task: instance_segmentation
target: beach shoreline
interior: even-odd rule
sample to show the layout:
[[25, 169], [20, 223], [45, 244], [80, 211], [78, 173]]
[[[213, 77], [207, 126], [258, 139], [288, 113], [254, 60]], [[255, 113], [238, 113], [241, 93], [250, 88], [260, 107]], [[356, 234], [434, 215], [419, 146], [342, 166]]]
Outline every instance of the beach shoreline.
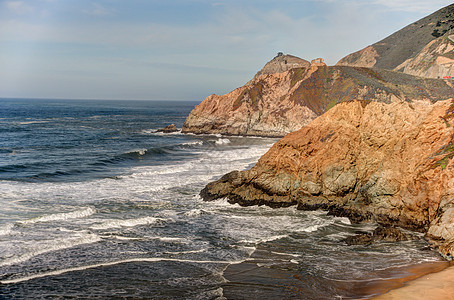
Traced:
[[[223, 276], [227, 281], [222, 287], [225, 295], [228, 299], [235, 299], [244, 293], [252, 293], [257, 298], [276, 299], [280, 297], [291, 299], [311, 298], [328, 299], [328, 295], [336, 295], [343, 299], [431, 299], [426, 296], [418, 298], [414, 296], [409, 298], [405, 296], [407, 292], [401, 293], [400, 290], [412, 285], [419, 280], [433, 276], [442, 272], [449, 271], [453, 280], [449, 291], [432, 299], [450, 299], [445, 296], [451, 290], [454, 296], [454, 263], [442, 260], [424, 262], [381, 269], [372, 270], [368, 277], [360, 280], [353, 278], [340, 279], [326, 274], [322, 276], [305, 264], [299, 265], [292, 265], [290, 257], [276, 257], [275, 260], [284, 259], [281, 264], [266, 264], [274, 253], [260, 247], [254, 251], [249, 259], [241, 263], [228, 266], [223, 272]], [[444, 288], [449, 287], [449, 284], [444, 284]], [[434, 287], [439, 282], [433, 282]], [[290, 262], [284, 262], [287, 258]], [[323, 286], [328, 289], [321, 288]]]
[[385, 300], [410, 299], [422, 299], [427, 300], [434, 299], [446, 299], [444, 300], [454, 299], [454, 262], [444, 262], [436, 263], [432, 266], [423, 264], [414, 268], [415, 275], [404, 278], [400, 281], [394, 282], [397, 286], [382, 293], [372, 299]]

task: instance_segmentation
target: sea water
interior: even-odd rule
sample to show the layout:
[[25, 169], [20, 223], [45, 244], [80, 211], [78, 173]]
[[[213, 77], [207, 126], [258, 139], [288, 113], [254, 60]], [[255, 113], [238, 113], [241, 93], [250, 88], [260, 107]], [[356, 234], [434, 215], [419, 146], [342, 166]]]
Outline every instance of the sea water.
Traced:
[[323, 211], [298, 211], [295, 207], [272, 209], [264, 206], [243, 207], [228, 204], [225, 200], [204, 203], [198, 194], [207, 183], [230, 171], [250, 169], [277, 139], [261, 138], [155, 133], [157, 129], [173, 123], [180, 128], [196, 102], [102, 101], [27, 99], [0, 99], [0, 297], [8, 299], [77, 297], [83, 298], [213, 299], [321, 299], [370, 297], [374, 294], [365, 285], [407, 275], [397, 270], [402, 266], [440, 260], [437, 254], [426, 249], [422, 238], [395, 243], [383, 242], [367, 246], [349, 246], [342, 240], [358, 231], [373, 230], [374, 224], [354, 225], [348, 219], [329, 216]]

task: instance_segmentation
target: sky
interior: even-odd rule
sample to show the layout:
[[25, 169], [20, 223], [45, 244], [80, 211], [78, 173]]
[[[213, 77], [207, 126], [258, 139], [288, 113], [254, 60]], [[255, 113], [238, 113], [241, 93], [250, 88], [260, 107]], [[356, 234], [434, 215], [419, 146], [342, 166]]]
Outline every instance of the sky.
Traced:
[[31, 98], [151, 100], [185, 100], [200, 101], [211, 94], [225, 94], [244, 84], [280, 51], [309, 60], [320, 57], [324, 58], [328, 65], [333, 65], [343, 57], [378, 41], [411, 23], [445, 6], [452, 4], [452, 0], [245, 0], [46, 0], [12, 1], [0, 0], [0, 97]]

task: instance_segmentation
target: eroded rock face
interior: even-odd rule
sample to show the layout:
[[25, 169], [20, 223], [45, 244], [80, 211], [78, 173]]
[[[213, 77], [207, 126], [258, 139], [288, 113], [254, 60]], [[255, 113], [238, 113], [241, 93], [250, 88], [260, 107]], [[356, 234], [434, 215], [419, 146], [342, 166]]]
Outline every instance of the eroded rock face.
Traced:
[[286, 54], [286, 55], [280, 53], [266, 64], [261, 70], [257, 72], [253, 79], [248, 83], [250, 83], [259, 77], [263, 75], [267, 75], [285, 72], [295, 68], [308, 68], [312, 64], [308, 61], [295, 56]]
[[273, 207], [295, 205], [302, 209], [326, 209], [335, 215], [348, 217], [355, 222], [370, 220], [386, 225], [398, 226], [427, 233], [433, 241], [437, 240], [440, 251], [448, 258], [454, 252], [454, 159], [454, 99], [433, 103], [426, 101], [384, 103], [364, 101], [353, 101], [339, 104], [298, 131], [288, 134], [278, 142], [248, 171], [234, 171], [207, 185], [200, 195], [205, 199], [228, 198], [229, 202], [244, 205], [268, 205]]
[[328, 67], [318, 58], [310, 67], [291, 69], [285, 72], [265, 75], [261, 75], [248, 84], [222, 96], [212, 95], [197, 105], [187, 118], [182, 129], [182, 133], [269, 136], [276, 136], [281, 137], [304, 126], [339, 103], [356, 99], [390, 103], [405, 100], [441, 100], [449, 98], [454, 94], [454, 86], [447, 81], [421, 78], [393, 71], [343, 66]]

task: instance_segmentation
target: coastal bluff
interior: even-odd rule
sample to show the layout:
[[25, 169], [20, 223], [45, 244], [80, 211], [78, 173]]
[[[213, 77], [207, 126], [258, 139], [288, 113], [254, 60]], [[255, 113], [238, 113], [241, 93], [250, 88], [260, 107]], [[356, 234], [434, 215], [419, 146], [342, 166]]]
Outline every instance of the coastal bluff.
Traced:
[[437, 101], [450, 98], [454, 93], [454, 86], [448, 82], [443, 80], [424, 78], [387, 70], [345, 66], [327, 66], [320, 57], [309, 62], [289, 55], [278, 54], [272, 61], [268, 62], [262, 70], [257, 73], [251, 81], [229, 93], [221, 96], [214, 94], [208, 97], [193, 109], [185, 121], [182, 129], [182, 133], [282, 137], [291, 132], [298, 130], [339, 103], [355, 100], [355, 99], [388, 103], [404, 101], [421, 100]]
[[396, 226], [424, 233], [445, 258], [452, 260], [454, 253], [454, 99], [435, 102], [427, 101], [396, 101], [389, 103], [358, 100], [341, 103], [299, 130], [287, 135], [279, 141], [249, 170], [228, 173], [218, 180], [210, 183], [201, 191], [201, 197], [207, 201], [226, 197], [230, 203], [238, 203], [243, 206], [256, 205], [267, 205], [273, 207], [281, 207], [297, 205], [299, 209], [309, 210], [324, 209], [334, 215], [349, 217], [352, 222], [372, 221], [384, 226]]

